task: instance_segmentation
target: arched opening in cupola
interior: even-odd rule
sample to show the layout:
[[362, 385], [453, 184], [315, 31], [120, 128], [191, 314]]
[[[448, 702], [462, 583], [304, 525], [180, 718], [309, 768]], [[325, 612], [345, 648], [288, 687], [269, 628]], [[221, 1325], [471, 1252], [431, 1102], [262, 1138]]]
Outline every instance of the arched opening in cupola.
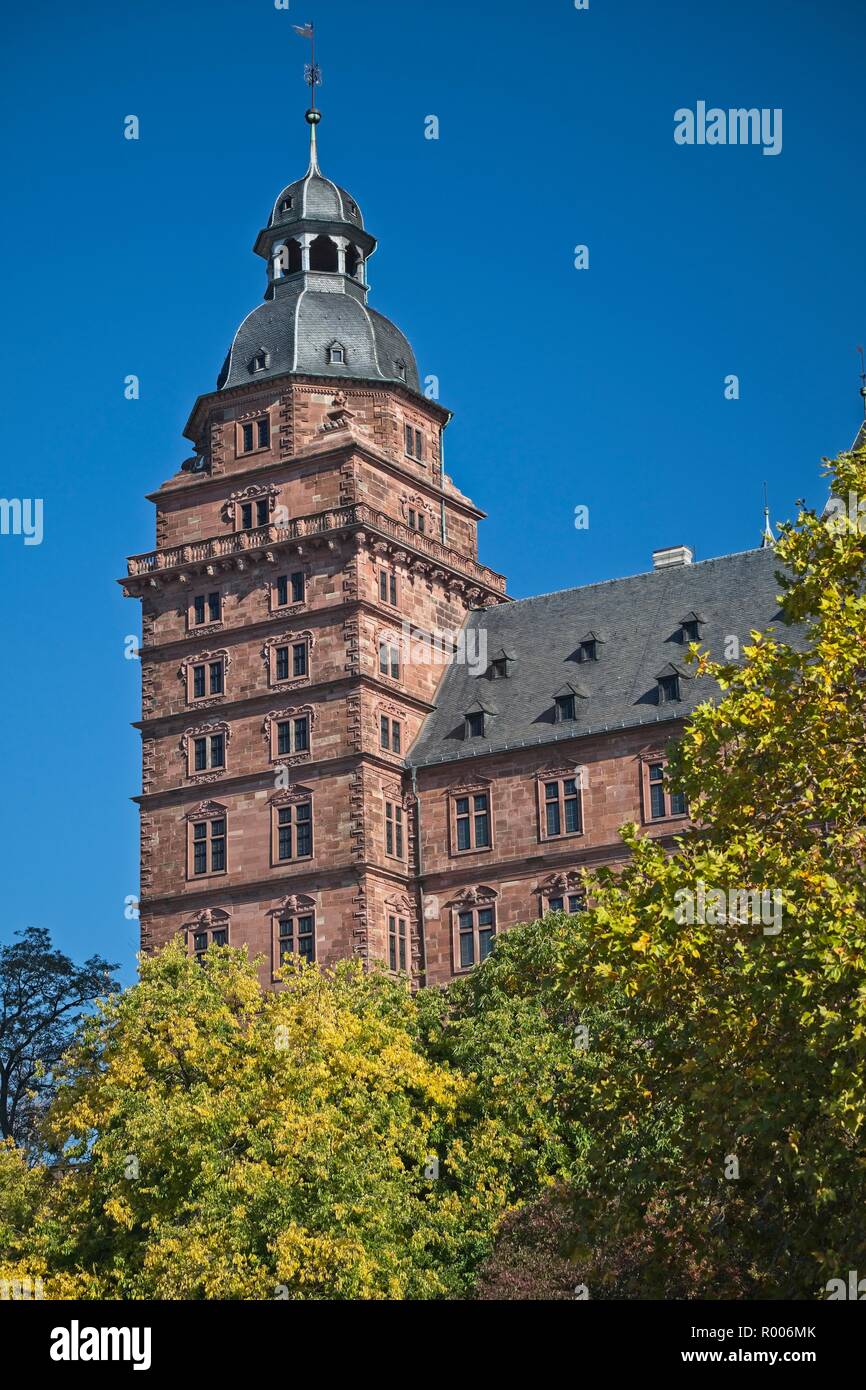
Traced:
[[299, 241], [295, 239], [290, 239], [275, 248], [274, 257], [274, 266], [275, 278], [296, 273], [302, 269], [302, 253]]
[[351, 244], [347, 247], [345, 260], [346, 264], [346, 274], [353, 278], [360, 279], [362, 278], [360, 271], [362, 264], [362, 258], [360, 253], [354, 245]]
[[336, 244], [332, 239], [321, 234], [313, 240], [310, 246], [310, 270], [317, 271], [335, 272], [338, 268], [338, 253]]

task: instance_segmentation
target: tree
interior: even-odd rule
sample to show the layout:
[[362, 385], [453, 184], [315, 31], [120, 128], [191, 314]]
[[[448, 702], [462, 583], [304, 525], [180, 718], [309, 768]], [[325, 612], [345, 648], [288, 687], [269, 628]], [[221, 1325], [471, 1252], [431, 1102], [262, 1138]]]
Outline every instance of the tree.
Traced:
[[418, 1041], [415, 1005], [404, 985], [349, 961], [328, 972], [297, 963], [278, 992], [264, 992], [244, 952], [212, 947], [202, 968], [177, 942], [142, 962], [140, 984], [103, 1002], [59, 1070], [58, 1089], [42, 1128], [44, 1140], [63, 1160], [52, 1180], [24, 1182], [14, 1152], [0, 1153], [0, 1186], [11, 1193], [3, 1269], [44, 1278], [46, 1297], [169, 1298], [428, 1298], [459, 1295], [467, 1286], [501, 1208], [497, 1184], [472, 1166], [470, 1191], [463, 1154], [449, 1140], [467, 1089], [460, 1075], [427, 1059]]
[[83, 1016], [97, 996], [109, 993], [119, 988], [111, 977], [117, 967], [95, 955], [78, 967], [66, 954], [52, 947], [49, 932], [42, 928], [29, 928], [15, 934], [18, 939], [0, 947], [0, 1139], [15, 1138], [19, 1144], [27, 1144], [32, 1137], [36, 1117], [51, 1091], [54, 1067], [77, 1032]]
[[[673, 854], [627, 827], [623, 833], [633, 857], [622, 872], [602, 871], [592, 884], [594, 909], [585, 914], [564, 966], [568, 998], [578, 1013], [624, 995], [635, 1019], [654, 1018], [657, 1032], [636, 1073], [617, 1078], [610, 1097], [618, 1127], [682, 1110], [672, 1146], [649, 1153], [650, 1162], [625, 1166], [616, 1125], [597, 1155], [592, 1193], [576, 1216], [579, 1224], [602, 1233], [613, 1211], [622, 1232], [637, 1232], [660, 1193], [685, 1225], [687, 1244], [703, 1240], [737, 1253], [737, 1263], [759, 1294], [784, 1298], [818, 1296], [832, 1279], [866, 1266], [866, 757], [866, 538], [857, 520], [837, 509], [831, 519], [804, 508], [778, 542], [782, 621], [792, 629], [754, 633], [740, 664], [722, 664], [696, 651], [697, 668], [722, 686], [722, 699], [699, 707], [672, 756], [672, 783], [687, 794], [697, 824], [680, 836]], [[866, 452], [860, 450], [829, 465], [834, 496], [866, 497]], [[762, 919], [749, 893], [771, 894], [772, 913]]]

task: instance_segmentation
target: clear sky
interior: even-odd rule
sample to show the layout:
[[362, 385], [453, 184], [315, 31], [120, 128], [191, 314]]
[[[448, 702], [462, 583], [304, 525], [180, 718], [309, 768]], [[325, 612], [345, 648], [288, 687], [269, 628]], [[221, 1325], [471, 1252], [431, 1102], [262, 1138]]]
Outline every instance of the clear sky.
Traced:
[[[399, 323], [455, 416], [447, 437], [447, 470], [489, 515], [481, 530], [481, 559], [507, 574], [514, 597], [647, 570], [653, 547], [688, 542], [701, 558], [751, 547], [759, 537], [764, 479], [775, 517], [790, 515], [797, 497], [823, 502], [818, 460], [850, 445], [859, 419], [856, 345], [866, 338], [863, 55], [866, 32], [864, 0], [659, 0], [474, 4], [292, 0], [288, 12], [268, 0], [146, 0], [146, 4], [48, 0], [7, 11], [0, 102], [6, 161], [2, 226], [4, 497], [44, 499], [43, 544], [0, 535], [3, 749], [0, 809], [0, 937], [25, 924], [45, 925], [76, 956], [100, 950], [132, 973], [138, 928], [123, 916], [125, 898], [138, 892], [137, 829], [139, 666], [124, 657], [124, 637], [139, 630], [138, 607], [116, 585], [127, 555], [154, 547], [153, 512], [143, 495], [173, 473], [190, 450], [180, 434], [196, 395], [212, 389], [235, 327], [264, 293], [264, 265], [250, 249], [278, 191], [307, 168], [303, 42], [290, 25], [314, 19], [319, 36], [322, 169], [356, 195], [380, 246], [370, 268], [371, 303]], [[674, 111], [706, 106], [782, 109], [782, 150], [674, 143]], [[140, 117], [140, 140], [123, 139], [124, 116]], [[140, 400], [124, 400], [124, 377], [140, 376]], [[577, 505], [589, 506], [589, 530], [574, 529]], [[589, 269], [575, 270], [575, 246], [589, 247]], [[739, 400], [725, 400], [725, 377], [739, 377]], [[439, 140], [423, 138], [428, 115], [439, 117]]]

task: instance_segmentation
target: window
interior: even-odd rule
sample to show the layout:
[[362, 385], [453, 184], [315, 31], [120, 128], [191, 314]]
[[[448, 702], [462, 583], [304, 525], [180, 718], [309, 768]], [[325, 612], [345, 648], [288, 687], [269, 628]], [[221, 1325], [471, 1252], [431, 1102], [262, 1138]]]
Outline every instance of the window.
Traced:
[[397, 606], [397, 577], [393, 571], [382, 569], [379, 573], [379, 595], [380, 601], [395, 607]]
[[275, 854], [277, 862], [283, 862], [312, 857], [313, 850], [313, 836], [311, 802], [307, 801], [275, 807], [275, 829], [276, 833]]
[[404, 427], [404, 449], [407, 456], [422, 463], [424, 456], [424, 441], [422, 432], [407, 423]]
[[272, 683], [278, 684], [293, 679], [301, 679], [309, 676], [309, 639], [280, 643], [270, 648], [272, 654], [271, 661]]
[[268, 355], [265, 351], [260, 351], [251, 359], [250, 370], [254, 373], [265, 370], [268, 365]]
[[192, 766], [190, 771], [195, 773], [225, 768], [225, 758], [226, 740], [223, 732], [213, 734], [196, 736], [192, 741]]
[[300, 955], [306, 962], [313, 962], [315, 958], [315, 918], [313, 913], [289, 917], [279, 918], [277, 926], [277, 957], [276, 968], [282, 967], [293, 954]]
[[406, 362], [402, 359], [397, 359], [395, 362], [395, 367], [398, 377], [405, 379], [406, 373]]
[[658, 704], [680, 701], [681, 697], [679, 674], [666, 674], [658, 678]]
[[305, 599], [305, 575], [302, 570], [294, 573], [279, 576], [276, 581], [275, 607], [284, 607], [290, 604], [303, 603]]
[[700, 641], [699, 624], [697, 620], [685, 620], [682, 624], [682, 640], [684, 644]]
[[495, 911], [493, 907], [480, 907], [472, 910], [462, 910], [457, 913], [457, 960], [459, 969], [468, 969], [485, 959], [491, 951], [495, 932]]
[[543, 782], [543, 814], [544, 838], [553, 838], [582, 832], [581, 798], [576, 778], [559, 778]]
[[275, 756], [286, 756], [309, 751], [310, 747], [310, 720], [309, 715], [303, 715], [277, 721], [275, 727]]
[[650, 818], [655, 820], [688, 815], [688, 808], [685, 793], [669, 791], [665, 784], [665, 763], [655, 762], [647, 765], [646, 779], [647, 783]]
[[193, 602], [192, 625], [198, 626], [208, 623], [217, 623], [221, 621], [221, 595], [217, 590], [206, 595], [199, 595], [194, 598]]
[[293, 198], [290, 194], [281, 199], [280, 204], [280, 213], [286, 213], [292, 209], [293, 205]]
[[228, 944], [228, 928], [207, 928], [197, 929], [192, 932], [192, 939], [193, 955], [199, 964], [204, 964], [205, 953], [210, 945], [217, 946], [224, 946]]
[[341, 365], [345, 363], [345, 350], [342, 345], [334, 344], [328, 348], [328, 360], [330, 364], [339, 364]]
[[483, 737], [485, 730], [485, 716], [483, 711], [473, 711], [465, 715], [465, 737], [468, 739], [479, 737]]
[[592, 638], [582, 640], [578, 649], [578, 661], [582, 663], [598, 660], [598, 644], [596, 639]]
[[407, 968], [407, 926], [405, 918], [389, 914], [388, 919], [388, 937], [389, 967], [392, 972], [405, 972]]
[[247, 530], [268, 525], [270, 513], [270, 503], [268, 498], [264, 497], [253, 501], [242, 503], [240, 507], [240, 530]]
[[192, 823], [192, 873], [196, 876], [226, 872], [226, 822], [225, 817]]
[[489, 848], [491, 843], [490, 834], [490, 811], [489, 794], [485, 792], [454, 798], [454, 841], [457, 852], [463, 852]]
[[396, 680], [400, 680], [400, 673], [399, 650], [396, 642], [381, 638], [379, 645], [379, 670], [380, 674]]
[[491, 663], [489, 669], [489, 675], [490, 679], [503, 679], [508, 677], [508, 666], [507, 659], [503, 657], [494, 659]]
[[574, 694], [566, 694], [555, 697], [555, 722], [559, 723], [564, 722], [572, 721], [576, 719], [576, 698]]
[[559, 911], [568, 911], [571, 915], [584, 911], [586, 907], [584, 895], [580, 894], [569, 894], [565, 896], [554, 896], [548, 898], [548, 911], [552, 912]]
[[212, 696], [224, 694], [224, 657], [214, 660], [195, 664], [191, 667], [192, 679], [192, 699], [201, 699], [208, 695]]
[[390, 856], [402, 859], [404, 842], [403, 827], [403, 809], [399, 804], [385, 800], [385, 843], [386, 853]]
[[380, 715], [380, 746], [383, 750], [390, 751], [396, 754], [402, 754], [402, 729], [399, 721], [390, 719], [387, 715]]
[[426, 517], [423, 511], [408, 508], [408, 524], [410, 529], [418, 531], [420, 533], [425, 533], [426, 523]]
[[268, 416], [263, 416], [253, 421], [244, 422], [241, 426], [241, 453], [249, 453], [261, 449], [269, 448], [270, 442], [270, 428]]

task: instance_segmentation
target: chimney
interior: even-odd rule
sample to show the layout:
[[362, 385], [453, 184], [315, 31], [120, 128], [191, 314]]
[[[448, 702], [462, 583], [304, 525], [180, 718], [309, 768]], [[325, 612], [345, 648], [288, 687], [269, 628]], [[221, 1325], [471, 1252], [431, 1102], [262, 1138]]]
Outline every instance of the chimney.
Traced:
[[654, 550], [652, 556], [654, 569], [658, 570], [689, 565], [693, 564], [694, 554], [692, 549], [683, 545]]

